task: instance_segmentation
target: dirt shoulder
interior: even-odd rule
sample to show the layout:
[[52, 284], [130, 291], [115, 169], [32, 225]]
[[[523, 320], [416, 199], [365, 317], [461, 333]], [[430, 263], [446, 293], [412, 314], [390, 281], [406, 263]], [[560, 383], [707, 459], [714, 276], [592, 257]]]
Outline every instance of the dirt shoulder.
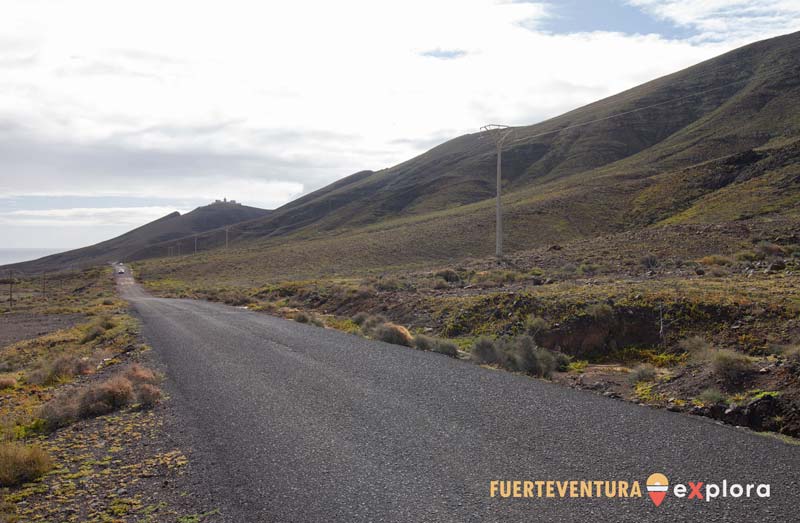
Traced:
[[[161, 376], [148, 347], [140, 342], [138, 321], [129, 313], [127, 303], [116, 297], [113, 278], [109, 269], [95, 269], [71, 275], [72, 281], [81, 285], [71, 286], [60, 295], [50, 294], [48, 302], [32, 293], [16, 304], [18, 311], [0, 316], [0, 321], [12, 327], [16, 340], [0, 349], [0, 384], [0, 422], [3, 466], [18, 473], [2, 475], [0, 521], [24, 522], [194, 522], [214, 520], [215, 508], [193, 494], [189, 486], [190, 462], [169, 429], [169, 398], [160, 393]], [[26, 471], [17, 456], [27, 453], [36, 458], [39, 468]], [[66, 315], [57, 311], [69, 309]]]

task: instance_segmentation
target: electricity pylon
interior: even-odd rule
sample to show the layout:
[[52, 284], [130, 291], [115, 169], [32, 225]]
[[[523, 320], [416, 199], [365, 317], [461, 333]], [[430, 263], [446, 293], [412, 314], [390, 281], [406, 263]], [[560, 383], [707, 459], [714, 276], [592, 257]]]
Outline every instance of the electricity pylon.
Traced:
[[503, 255], [503, 235], [502, 218], [501, 195], [502, 171], [501, 173], [502, 150], [502, 146], [506, 139], [511, 135], [513, 128], [505, 125], [492, 124], [481, 127], [481, 130], [487, 133], [494, 141], [496, 145], [496, 248], [496, 256], [499, 260]]

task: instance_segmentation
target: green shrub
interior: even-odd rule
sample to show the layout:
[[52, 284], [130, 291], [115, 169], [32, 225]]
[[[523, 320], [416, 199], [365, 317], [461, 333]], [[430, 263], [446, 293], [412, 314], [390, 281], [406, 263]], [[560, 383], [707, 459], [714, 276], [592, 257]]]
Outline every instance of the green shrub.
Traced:
[[693, 336], [679, 341], [678, 346], [689, 354], [694, 359], [707, 359], [712, 349], [711, 345], [703, 338], [699, 336]]
[[95, 340], [101, 336], [105, 333], [105, 329], [100, 325], [92, 325], [86, 332], [81, 341], [82, 344], [85, 344]]
[[362, 321], [361, 326], [362, 333], [367, 336], [371, 336], [375, 333], [373, 331], [379, 326], [389, 321], [383, 316], [381, 315], [368, 315], [367, 318]]
[[614, 310], [609, 304], [603, 303], [596, 303], [588, 306], [586, 310], [587, 314], [593, 318], [597, 321], [602, 323], [606, 323], [610, 322], [613, 318], [614, 314]]
[[577, 373], [579, 374], [584, 372], [588, 366], [588, 361], [584, 360], [578, 360], [576, 361], [570, 362], [567, 368], [567, 371], [573, 373]]
[[38, 445], [25, 445], [13, 442], [1, 442], [0, 447], [0, 487], [8, 487], [35, 480], [51, 470], [53, 463], [49, 455]]
[[537, 346], [532, 337], [528, 336], [521, 336], [509, 341], [502, 341], [499, 345], [501, 350], [505, 356], [502, 360], [503, 365], [511, 370], [517, 371], [536, 376], [549, 378], [556, 367], [556, 358], [551, 352]]
[[734, 351], [725, 349], [714, 351], [711, 357], [711, 367], [714, 374], [723, 379], [726, 384], [730, 385], [740, 382], [752, 370], [750, 360], [744, 355]]
[[640, 364], [633, 368], [628, 375], [628, 381], [632, 386], [640, 382], [649, 382], [654, 380], [656, 375], [656, 370], [652, 365], [646, 364]]
[[760, 258], [754, 251], [745, 250], [736, 253], [734, 257], [737, 261], [754, 261]]
[[657, 257], [653, 254], [648, 254], [643, 256], [640, 261], [641, 265], [648, 269], [653, 269], [658, 267], [659, 261]]
[[355, 315], [354, 315], [352, 319], [353, 323], [354, 323], [360, 327], [364, 324], [365, 321], [369, 318], [369, 314], [368, 314], [364, 312], [360, 312]]
[[456, 344], [452, 342], [445, 340], [437, 339], [433, 347], [432, 351], [441, 354], [451, 357], [455, 358], [458, 354], [458, 348]]
[[457, 346], [453, 343], [446, 340], [431, 337], [421, 334], [417, 334], [414, 338], [414, 345], [417, 349], [434, 352], [447, 355], [451, 357], [457, 357]]
[[568, 355], [561, 352], [552, 352], [555, 359], [556, 370], [560, 372], [568, 372], [569, 368], [572, 363], [572, 357]]
[[485, 337], [481, 337], [474, 343], [470, 353], [471, 359], [477, 363], [484, 364], [496, 364], [501, 362], [501, 355], [496, 351], [495, 343], [492, 339]]
[[706, 388], [697, 398], [698, 402], [704, 405], [726, 404], [728, 401], [727, 397], [720, 391], [714, 388]]
[[423, 334], [418, 334], [414, 336], [414, 345], [417, 349], [425, 351], [432, 351], [435, 341], [432, 337], [427, 336]]
[[449, 283], [457, 283], [461, 281], [461, 277], [459, 275], [455, 270], [451, 269], [443, 269], [435, 273], [436, 278], [440, 278]]
[[395, 279], [391, 278], [380, 278], [375, 284], [375, 288], [380, 291], [396, 291], [400, 289], [401, 285], [399, 281]]
[[524, 327], [525, 333], [535, 338], [538, 334], [543, 334], [550, 330], [550, 324], [544, 318], [536, 316], [529, 316], [525, 321]]

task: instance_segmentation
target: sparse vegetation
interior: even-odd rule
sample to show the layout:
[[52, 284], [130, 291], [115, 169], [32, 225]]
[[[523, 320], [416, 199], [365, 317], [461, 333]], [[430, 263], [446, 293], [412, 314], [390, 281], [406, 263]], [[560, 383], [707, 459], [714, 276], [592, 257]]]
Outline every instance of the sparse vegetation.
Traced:
[[635, 385], [640, 382], [650, 382], [654, 380], [656, 376], [656, 370], [652, 365], [646, 364], [640, 364], [633, 368], [628, 375], [628, 380], [631, 385]]
[[14, 442], [0, 442], [0, 486], [7, 487], [35, 480], [49, 471], [53, 466], [53, 462], [49, 455], [38, 445], [26, 445]]
[[395, 324], [386, 322], [376, 326], [373, 331], [375, 339], [388, 343], [411, 347], [413, 344], [413, 337], [405, 327]]
[[728, 400], [726, 396], [719, 389], [713, 388], [706, 388], [697, 398], [697, 402], [703, 405], [708, 405], [725, 404]]
[[711, 367], [713, 372], [719, 377], [723, 379], [725, 384], [732, 385], [741, 382], [744, 377], [751, 372], [752, 368], [748, 357], [732, 350], [724, 349], [720, 349], [713, 352], [711, 359]]
[[417, 334], [414, 338], [414, 345], [417, 349], [435, 352], [452, 357], [457, 357], [457, 347], [454, 343], [444, 340], [428, 336], [421, 334]]

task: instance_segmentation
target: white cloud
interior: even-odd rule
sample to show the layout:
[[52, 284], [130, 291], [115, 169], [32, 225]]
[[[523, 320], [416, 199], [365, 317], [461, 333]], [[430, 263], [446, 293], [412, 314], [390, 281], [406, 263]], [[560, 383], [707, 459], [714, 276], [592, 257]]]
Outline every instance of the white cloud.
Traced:
[[743, 43], [796, 31], [800, 17], [800, 4], [795, 0], [760, 0], [756, 2], [749, 0], [628, 0], [629, 4], [643, 8], [654, 15], [685, 27], [689, 27], [699, 32], [691, 41], [723, 41], [735, 43]]
[[139, 226], [164, 216], [174, 211], [174, 208], [151, 206], [146, 207], [117, 207], [95, 208], [76, 208], [33, 210], [23, 210], [0, 213], [0, 224], [7, 225], [41, 225], [62, 227], [89, 226], [94, 226], [98, 225], [109, 226], [123, 225], [128, 226]]
[[283, 2], [187, 0], [120, 2], [101, 0], [5, 0], [0, 31], [0, 197], [53, 196], [120, 196], [207, 200], [223, 196], [270, 208], [352, 172], [390, 166], [425, 150], [433, 141], [476, 130], [486, 122], [533, 123], [687, 66], [761, 37], [758, 31], [787, 32], [800, 27], [796, 2], [766, 0], [756, 9], [742, 1], [634, 0], [629, 1], [675, 23], [696, 28], [705, 36], [692, 40], [602, 32], [567, 35], [536, 32], [539, 22], [548, 16], [548, 3], [483, 0], [408, 0], [401, 2], [358, 0]]

